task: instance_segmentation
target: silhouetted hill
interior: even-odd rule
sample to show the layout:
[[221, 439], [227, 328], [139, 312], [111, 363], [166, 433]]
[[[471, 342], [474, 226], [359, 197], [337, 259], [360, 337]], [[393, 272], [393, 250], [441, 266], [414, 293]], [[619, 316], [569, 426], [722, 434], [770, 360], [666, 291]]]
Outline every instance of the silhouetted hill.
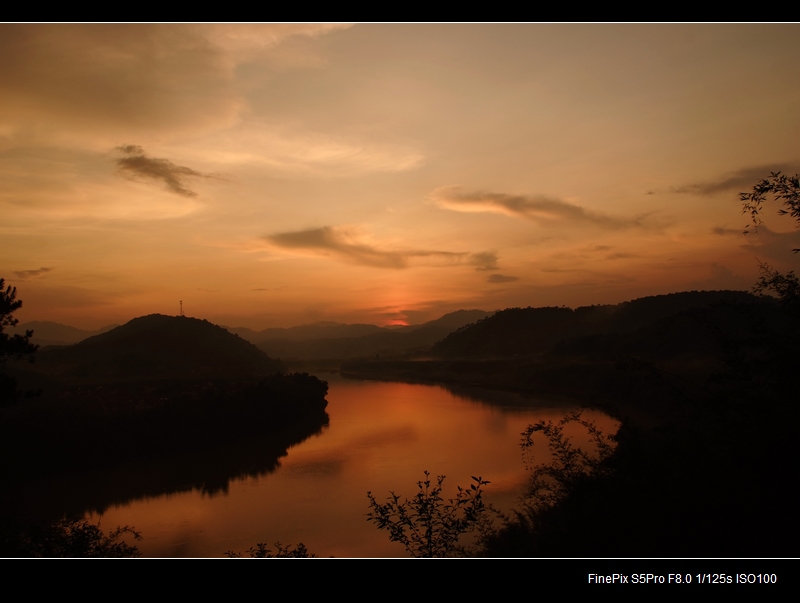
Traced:
[[791, 340], [796, 330], [774, 300], [741, 292], [720, 291], [716, 292], [690, 292], [644, 298], [616, 305], [569, 308], [511, 308], [455, 331], [431, 348], [426, 357], [352, 359], [342, 364], [341, 371], [349, 377], [461, 384], [595, 399], [628, 398], [641, 386], [628, 372], [666, 371], [697, 383], [717, 378], [735, 364], [737, 371], [751, 371], [767, 362], [791, 372], [794, 368], [785, 365], [792, 354], [766, 354], [779, 346], [773, 342]]
[[88, 338], [75, 345], [40, 351], [35, 366], [37, 371], [65, 379], [93, 382], [106, 382], [175, 379], [247, 379], [261, 377], [279, 370], [280, 365], [252, 344], [205, 320], [154, 314], [134, 319], [123, 325], [105, 333]]
[[[590, 349], [601, 351], [609, 342], [608, 336], [639, 332], [663, 320], [689, 310], [729, 304], [770, 304], [770, 300], [766, 300], [745, 292], [733, 291], [692, 291], [659, 296], [646, 297], [616, 305], [590, 306], [573, 309], [564, 307], [516, 308], [507, 309], [452, 333], [431, 348], [431, 355], [443, 358], [477, 358], [529, 356], [550, 352], [559, 344], [562, 351], [567, 348], [577, 353], [582, 346], [561, 344], [571, 340], [582, 339]], [[650, 335], [652, 341], [659, 342], [662, 332], [658, 336]], [[684, 347], [691, 338], [684, 337], [681, 342]], [[694, 332], [683, 330], [683, 336], [690, 335]], [[647, 336], [638, 338], [643, 345]]]

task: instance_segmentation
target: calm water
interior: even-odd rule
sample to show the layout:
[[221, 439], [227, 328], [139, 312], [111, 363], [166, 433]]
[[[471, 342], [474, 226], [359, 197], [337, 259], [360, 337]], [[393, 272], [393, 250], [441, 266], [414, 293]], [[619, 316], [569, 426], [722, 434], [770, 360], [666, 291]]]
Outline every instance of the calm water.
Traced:
[[[446, 474], [444, 497], [454, 497], [457, 485], [468, 486], [474, 474], [490, 481], [484, 498], [505, 511], [514, 506], [527, 478], [519, 446], [520, 434], [528, 424], [543, 419], [557, 420], [574, 407], [520, 398], [514, 395], [472, 391], [459, 396], [439, 386], [347, 380], [334, 375], [320, 375], [329, 380], [328, 409], [331, 424], [321, 433], [292, 448], [274, 473], [230, 481], [227, 493], [205, 494], [197, 490], [138, 499], [89, 516], [92, 521], [100, 520], [105, 531], [124, 524], [135, 526], [145, 537], [137, 544], [144, 557], [219, 557], [229, 550], [243, 553], [258, 542], [292, 544], [302, 542], [317, 556], [354, 557], [406, 556], [402, 545], [389, 542], [386, 532], [379, 531], [365, 519], [368, 509], [367, 490], [383, 501], [391, 489], [403, 496], [413, 496], [426, 468], [434, 475]], [[617, 424], [601, 413], [586, 411], [585, 415], [612, 432]], [[577, 433], [574, 442], [582, 441]]]

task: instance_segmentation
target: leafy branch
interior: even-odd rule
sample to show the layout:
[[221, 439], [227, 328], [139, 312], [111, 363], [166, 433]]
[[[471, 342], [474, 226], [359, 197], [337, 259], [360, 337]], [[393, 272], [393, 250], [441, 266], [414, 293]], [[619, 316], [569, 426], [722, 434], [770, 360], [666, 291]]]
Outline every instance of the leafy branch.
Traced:
[[367, 493], [371, 509], [367, 516], [378, 528], [388, 530], [390, 541], [402, 543], [413, 557], [444, 557], [454, 552], [460, 536], [478, 527], [483, 515], [488, 508], [482, 500], [483, 486], [491, 483], [479, 477], [472, 476], [473, 483], [467, 488], [458, 487], [457, 497], [445, 501], [442, 496], [442, 485], [446, 477], [440, 474], [433, 485], [429, 471], [424, 471], [425, 479], [418, 482], [419, 491], [414, 498], [401, 500], [400, 496], [391, 491], [386, 503], [380, 504], [371, 493]]
[[139, 557], [140, 553], [136, 546], [127, 544], [121, 537], [127, 535], [135, 540], [141, 540], [141, 533], [129, 526], [118, 527], [106, 535], [99, 524], [93, 524], [84, 519], [72, 519], [63, 517], [51, 526], [36, 529], [22, 538], [21, 546], [24, 556], [58, 558], [70, 557], [89, 558], [116, 558]]
[[[775, 199], [782, 202], [784, 207], [778, 210], [778, 215], [789, 215], [800, 223], [800, 174], [790, 177], [779, 172], [772, 172], [769, 178], [761, 180], [755, 184], [750, 192], [743, 192], [738, 195], [743, 204], [742, 213], [749, 214], [755, 229], [762, 223], [761, 215], [763, 208], [763, 204], [768, 194], [772, 194]], [[743, 230], [747, 235], [750, 224]], [[800, 248], [792, 249], [795, 253], [800, 252]]]
[[800, 282], [793, 271], [783, 274], [774, 269], [769, 265], [763, 262], [759, 262], [760, 276], [756, 284], [753, 288], [753, 293], [764, 296], [765, 292], [772, 291], [778, 296], [780, 304], [788, 310], [796, 310], [800, 308]]
[[[527, 495], [528, 500], [527, 505], [533, 509], [542, 509], [554, 506], [566, 496], [574, 488], [577, 483], [589, 477], [605, 475], [607, 472], [602, 463], [611, 456], [616, 446], [614, 436], [604, 434], [593, 422], [582, 419], [580, 411], [567, 415], [557, 423], [542, 420], [527, 427], [522, 434], [521, 446], [526, 454], [525, 463], [531, 474]], [[570, 422], [580, 424], [586, 429], [594, 446], [594, 454], [590, 454], [579, 447], [573, 446], [569, 438], [563, 431]], [[535, 434], [541, 434], [545, 437], [552, 460], [548, 463], [535, 463], [532, 451]]]
[[[282, 545], [279, 541], [274, 544], [276, 551], [274, 552], [264, 543], [259, 543], [254, 547], [249, 547], [248, 552], [250, 558], [313, 558], [317, 556], [310, 553], [304, 544], [300, 543], [292, 549], [290, 545]], [[229, 558], [240, 558], [244, 555], [232, 551], [228, 551], [224, 554]]]

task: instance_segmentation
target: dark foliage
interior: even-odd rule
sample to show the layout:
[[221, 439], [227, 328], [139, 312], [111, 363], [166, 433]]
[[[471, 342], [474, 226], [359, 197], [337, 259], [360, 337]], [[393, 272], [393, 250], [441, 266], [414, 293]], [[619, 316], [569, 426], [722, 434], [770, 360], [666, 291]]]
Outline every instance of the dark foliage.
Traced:
[[[169, 382], [107, 386], [83, 386], [50, 393], [35, 404], [8, 409], [0, 426], [0, 453], [14, 462], [2, 467], [0, 478], [17, 483], [36, 475], [58, 474], [81, 466], [84, 470], [107, 468], [124, 463], [139, 462], [204, 451], [260, 439], [265, 458], [273, 458], [265, 467], [272, 467], [286, 448], [319, 431], [328, 421], [326, 406], [327, 383], [305, 373], [276, 374], [253, 383], [224, 381]], [[254, 467], [262, 466], [253, 460]]]
[[118, 527], [106, 534], [99, 524], [93, 524], [84, 519], [63, 517], [58, 521], [50, 525], [29, 527], [23, 530], [5, 528], [1, 555], [18, 557], [73, 558], [123, 558], [140, 556], [139, 548], [125, 542], [124, 537], [135, 540], [141, 540], [141, 534], [129, 526]]
[[[264, 543], [259, 543], [254, 547], [248, 549], [249, 558], [314, 558], [317, 556], [309, 552], [304, 544], [300, 543], [294, 547], [291, 545], [283, 545], [279, 542], [274, 543], [275, 552]], [[243, 554], [229, 551], [224, 554], [229, 558], [242, 558]]]
[[781, 305], [788, 311], [795, 314], [800, 313], [800, 281], [793, 270], [786, 274], [782, 274], [765, 263], [760, 263], [760, 277], [753, 289], [754, 293], [761, 295], [766, 295], [771, 292], [776, 295]]
[[[800, 227], [800, 174], [790, 177], [774, 171], [768, 179], [763, 179], [754, 185], [750, 192], [744, 192], [739, 195], [743, 205], [742, 213], [749, 214], [755, 229], [762, 223], [761, 215], [766, 197], [770, 194], [784, 206], [778, 209], [778, 215], [788, 215], [796, 220]], [[767, 264], [760, 261], [760, 277], [754, 288], [754, 292], [762, 295], [770, 292], [776, 295], [783, 307], [796, 314], [800, 306], [800, 284], [794, 271], [782, 274]], [[748, 233], [749, 225], [744, 228], [744, 234]], [[800, 248], [795, 248], [792, 252], [799, 253]]]
[[[706, 325], [710, 333], [716, 330], [723, 368], [700, 386], [644, 360], [630, 359], [625, 365], [628, 376], [644, 375], [638, 399], [618, 401], [637, 413], [650, 407], [652, 398], [658, 399], [657, 410], [645, 421], [626, 418], [615, 438], [616, 448], [590, 454], [570, 448], [558, 426], [540, 422], [523, 433], [525, 448], [532, 435], [543, 434], [554, 454], [554, 463], [534, 467], [531, 487], [522, 509], [513, 515], [504, 527], [485, 539], [483, 555], [494, 556], [589, 557], [794, 557], [800, 526], [794, 503], [794, 474], [800, 457], [795, 441], [800, 412], [796, 402], [795, 364], [800, 351], [800, 324], [790, 314], [772, 323], [752, 305], [737, 309], [723, 321]], [[730, 328], [729, 317], [751, 324], [739, 334]], [[701, 312], [692, 318], [699, 324], [715, 315]]]
[[[769, 178], [761, 180], [755, 184], [750, 192], [743, 192], [739, 195], [743, 205], [741, 213], [750, 215], [752, 223], [755, 228], [762, 223], [761, 215], [766, 197], [770, 194], [784, 206], [778, 209], [778, 215], [789, 215], [800, 223], [800, 173], [793, 176], [787, 176], [777, 172], [772, 172]], [[744, 228], [745, 235], [749, 230], [749, 225]], [[800, 249], [793, 249], [796, 254]]]
[[[579, 482], [608, 474], [609, 470], [604, 464], [614, 451], [615, 446], [613, 434], [605, 434], [592, 422], [581, 418], [581, 413], [573, 413], [567, 415], [557, 423], [542, 420], [528, 427], [523, 433], [521, 446], [526, 455], [525, 463], [531, 473], [527, 490], [524, 496], [524, 504], [532, 513], [549, 508], [557, 504], [578, 487]], [[579, 424], [586, 430], [595, 449], [589, 452], [572, 445], [569, 437], [565, 435], [564, 428], [572, 423]], [[536, 459], [533, 453], [536, 434], [542, 434], [546, 440], [551, 460], [547, 462], [541, 462]]]
[[28, 356], [31, 362], [38, 347], [29, 341], [33, 335], [33, 331], [29, 330], [23, 335], [18, 334], [10, 335], [4, 332], [6, 328], [13, 328], [18, 324], [18, 320], [13, 315], [15, 311], [22, 307], [22, 301], [16, 298], [16, 287], [8, 286], [4, 288], [5, 284], [4, 278], [0, 278], [0, 406], [11, 404], [24, 394], [17, 389], [17, 380], [5, 373], [5, 365], [8, 360], [19, 360]]
[[446, 476], [440, 475], [432, 486], [429, 471], [424, 471], [425, 479], [418, 482], [419, 491], [414, 498], [401, 500], [400, 496], [392, 492], [386, 503], [379, 503], [369, 491], [367, 495], [370, 502], [370, 511], [366, 517], [379, 528], [389, 532], [390, 541], [402, 543], [411, 556], [425, 558], [449, 556], [456, 551], [460, 537], [478, 528], [488, 507], [482, 501], [483, 487], [491, 482], [472, 476], [474, 483], [467, 488], [458, 487], [457, 497], [445, 501], [442, 496], [442, 485]]

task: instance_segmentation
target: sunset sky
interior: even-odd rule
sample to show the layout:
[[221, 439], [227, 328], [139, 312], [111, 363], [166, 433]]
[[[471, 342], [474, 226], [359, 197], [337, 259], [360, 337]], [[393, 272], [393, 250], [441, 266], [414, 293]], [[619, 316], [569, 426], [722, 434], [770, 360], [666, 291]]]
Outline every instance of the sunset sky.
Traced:
[[608, 303], [690, 289], [750, 289], [758, 276], [757, 258], [785, 271], [799, 267], [800, 231], [769, 202], [763, 227], [746, 237], [738, 194], [772, 171], [800, 172], [800, 25], [462, 25], [458, 24], [40, 25], [0, 24], [0, 277], [18, 288], [20, 321], [51, 320], [94, 329], [150, 313], [177, 314], [182, 299], [186, 314], [224, 325], [259, 329], [325, 320], [381, 324], [420, 323], [457, 309]]

